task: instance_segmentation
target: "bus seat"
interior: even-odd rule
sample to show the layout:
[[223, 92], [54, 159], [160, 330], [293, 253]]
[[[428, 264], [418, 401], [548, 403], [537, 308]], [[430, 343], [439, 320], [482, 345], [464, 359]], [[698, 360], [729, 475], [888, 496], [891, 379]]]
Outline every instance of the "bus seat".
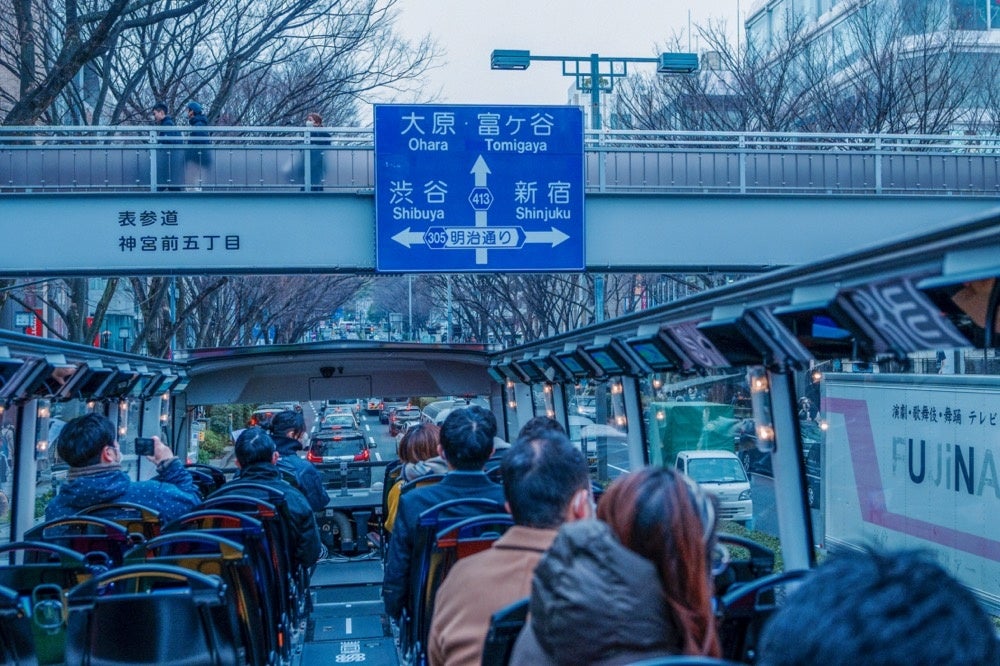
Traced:
[[495, 612], [491, 617], [490, 624], [484, 643], [481, 666], [507, 666], [517, 637], [526, 622], [529, 606], [530, 597], [525, 597]]
[[226, 483], [227, 479], [224, 471], [216, 466], [200, 463], [188, 463], [184, 466], [195, 477], [195, 483], [201, 493], [203, 498], [206, 497]]
[[112, 567], [122, 564], [124, 553], [134, 545], [134, 540], [130, 538], [126, 528], [108, 519], [95, 516], [84, 516], [76, 515], [55, 519], [38, 525], [26, 531], [23, 539], [27, 541], [38, 541], [60, 545], [76, 552], [86, 555], [94, 553], [104, 554]]
[[180, 531], [161, 536], [137, 546], [125, 556], [125, 565], [146, 563], [174, 565], [208, 575], [218, 575], [226, 583], [227, 607], [240, 631], [241, 645], [245, 653], [246, 663], [252, 666], [266, 666], [278, 657], [278, 637], [274, 631], [264, 591], [260, 588], [253, 558], [243, 544], [205, 531]]
[[751, 582], [772, 573], [775, 565], [775, 555], [774, 551], [745, 537], [720, 531], [717, 535], [717, 543], [726, 548], [723, 552], [727, 559], [720, 571], [713, 571], [713, 580], [715, 596], [721, 598], [732, 586]]
[[444, 478], [445, 474], [429, 474], [410, 480], [403, 484], [400, 491], [400, 495], [410, 492], [414, 489], [431, 485], [440, 481]]
[[449, 558], [447, 565], [448, 569], [458, 560], [487, 549], [510, 527], [514, 524], [512, 516], [507, 513], [491, 513], [471, 517], [460, 521], [438, 532], [435, 538], [437, 550], [448, 554]]
[[6, 562], [11, 555], [21, 555], [24, 562], [16, 565], [6, 564], [0, 566], [0, 586], [16, 591], [28, 628], [28, 633], [34, 645], [32, 663], [45, 664], [61, 664], [65, 662], [65, 645], [66, 633], [64, 596], [66, 592], [92, 576], [93, 570], [84, 555], [58, 545], [39, 542], [21, 541], [0, 546], [0, 561]]
[[[252, 567], [255, 582], [266, 617], [267, 634], [269, 649], [278, 652], [284, 659], [289, 656], [291, 630], [286, 581], [274, 565], [274, 557], [269, 535], [261, 521], [251, 516], [242, 513], [218, 509], [204, 509], [191, 512], [168, 524], [163, 529], [164, 535], [192, 531], [202, 532], [237, 542], [244, 547], [244, 556], [248, 558]], [[172, 549], [178, 550], [182, 547], [176, 544]]]
[[459, 520], [438, 531], [423, 565], [426, 569], [421, 573], [424, 583], [414, 609], [414, 622], [421, 649], [420, 656], [425, 649], [434, 612], [436, 594], [441, 584], [453, 566], [459, 559], [486, 549], [510, 527], [514, 524], [512, 516], [506, 513], [489, 513]]
[[379, 544], [379, 552], [383, 565], [386, 561], [388, 552], [388, 543], [391, 536], [391, 532], [385, 528], [385, 521], [389, 513], [388, 500], [390, 492], [393, 486], [399, 481], [403, 466], [403, 462], [397, 459], [389, 462], [384, 469], [382, 491], [381, 508], [381, 512], [378, 518], [378, 523], [377, 528], [380, 539]]
[[45, 663], [36, 660], [31, 620], [24, 611], [18, 592], [6, 587], [0, 587], [0, 663], [13, 665], [24, 664]]
[[202, 507], [224, 509], [246, 514], [259, 520], [267, 533], [273, 562], [286, 598], [286, 609], [293, 627], [297, 624], [306, 614], [310, 572], [296, 562], [294, 554], [294, 540], [290, 531], [292, 522], [289, 518], [281, 491], [262, 484], [235, 481], [229, 483], [203, 502]]
[[80, 516], [95, 516], [108, 519], [125, 528], [129, 534], [140, 534], [145, 539], [152, 539], [160, 533], [161, 523], [159, 512], [141, 505], [127, 502], [113, 502], [91, 506], [76, 513]]
[[778, 607], [778, 600], [783, 595], [778, 591], [786, 585], [800, 580], [811, 572], [807, 569], [799, 569], [772, 574], [747, 583], [732, 586], [720, 600], [717, 612], [719, 636], [724, 658], [740, 662], [754, 663], [756, 659], [756, 650], [759, 639], [767, 620]]
[[207, 576], [183, 568], [166, 565], [143, 564], [124, 567], [101, 574], [75, 587], [67, 596], [69, 607], [67, 650], [67, 663], [95, 666], [122, 666], [126, 664], [157, 664], [161, 666], [220, 666], [238, 663], [237, 631], [226, 608], [225, 583], [217, 576]]
[[406, 605], [401, 616], [400, 629], [401, 651], [405, 654], [412, 652], [416, 663], [426, 662], [426, 642], [430, 618], [425, 616], [425, 603], [438, 533], [464, 519], [478, 515], [505, 513], [505, 508], [502, 503], [486, 498], [459, 498], [440, 503], [429, 508], [420, 514], [414, 534], [411, 571]]

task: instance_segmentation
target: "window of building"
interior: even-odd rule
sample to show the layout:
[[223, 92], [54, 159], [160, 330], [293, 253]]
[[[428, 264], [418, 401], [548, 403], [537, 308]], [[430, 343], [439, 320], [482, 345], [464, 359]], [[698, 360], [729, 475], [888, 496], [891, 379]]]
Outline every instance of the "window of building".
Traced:
[[951, 0], [952, 25], [955, 29], [970, 30], [987, 30], [987, 23], [988, 9], [996, 11], [997, 7], [993, 0]]

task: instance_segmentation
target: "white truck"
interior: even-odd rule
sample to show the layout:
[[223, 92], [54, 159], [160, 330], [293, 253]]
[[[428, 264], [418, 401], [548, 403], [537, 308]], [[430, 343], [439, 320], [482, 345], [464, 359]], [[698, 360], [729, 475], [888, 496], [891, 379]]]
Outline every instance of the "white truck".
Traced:
[[1000, 478], [1000, 378], [956, 375], [904, 375], [841, 373], [823, 376], [821, 414], [828, 427], [820, 456], [819, 487], [823, 526], [816, 531], [824, 535], [824, 546], [833, 549], [848, 545], [872, 544], [888, 548], [915, 548], [933, 552], [941, 564], [973, 591], [994, 614], [1000, 612]]

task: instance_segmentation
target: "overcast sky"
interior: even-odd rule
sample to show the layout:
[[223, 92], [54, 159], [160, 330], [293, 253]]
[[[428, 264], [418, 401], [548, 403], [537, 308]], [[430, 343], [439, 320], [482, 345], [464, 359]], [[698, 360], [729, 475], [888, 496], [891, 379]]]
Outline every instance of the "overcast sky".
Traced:
[[[493, 49], [526, 49], [537, 55], [586, 56], [593, 53], [609, 57], [652, 56], [674, 36], [680, 36], [683, 47], [688, 48], [688, 24], [706, 23], [709, 18], [725, 20], [732, 31], [737, 23], [737, 11], [743, 20], [755, 0], [400, 0], [397, 27], [402, 34], [414, 40], [429, 33], [445, 52], [441, 66], [427, 74], [427, 90], [440, 93], [440, 102], [455, 104], [565, 104], [572, 78], [562, 76], [559, 62], [533, 62], [526, 72], [490, 71], [490, 54]], [[699, 51], [696, 37], [691, 37], [691, 51]], [[640, 64], [635, 67], [655, 68], [652, 64]]]

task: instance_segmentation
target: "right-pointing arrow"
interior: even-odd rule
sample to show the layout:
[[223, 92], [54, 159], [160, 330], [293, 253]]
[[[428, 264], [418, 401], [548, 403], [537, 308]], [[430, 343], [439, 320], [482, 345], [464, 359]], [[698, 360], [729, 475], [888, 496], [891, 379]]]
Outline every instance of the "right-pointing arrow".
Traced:
[[568, 239], [568, 235], [552, 226], [550, 231], [525, 231], [525, 243], [551, 243], [552, 248], [556, 246]]
[[412, 232], [408, 226], [407, 228], [393, 236], [392, 239], [408, 248], [413, 244], [424, 244], [424, 232]]

